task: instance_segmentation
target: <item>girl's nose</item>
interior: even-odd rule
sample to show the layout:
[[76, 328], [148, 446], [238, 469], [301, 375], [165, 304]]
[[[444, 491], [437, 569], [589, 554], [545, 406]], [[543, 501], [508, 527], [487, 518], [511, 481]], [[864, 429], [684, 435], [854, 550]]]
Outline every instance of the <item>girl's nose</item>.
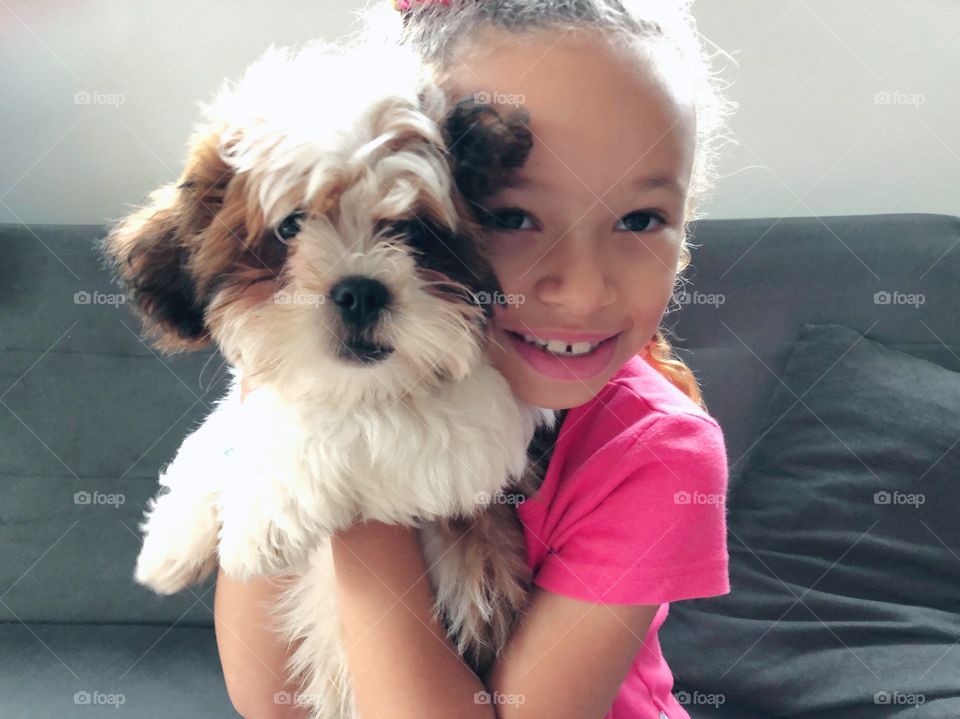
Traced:
[[537, 278], [535, 287], [537, 299], [543, 303], [556, 306], [570, 316], [590, 317], [598, 310], [613, 303], [616, 295], [612, 277], [612, 268], [608, 268], [597, 244], [597, 239], [578, 232], [574, 229], [556, 242], [531, 271]]

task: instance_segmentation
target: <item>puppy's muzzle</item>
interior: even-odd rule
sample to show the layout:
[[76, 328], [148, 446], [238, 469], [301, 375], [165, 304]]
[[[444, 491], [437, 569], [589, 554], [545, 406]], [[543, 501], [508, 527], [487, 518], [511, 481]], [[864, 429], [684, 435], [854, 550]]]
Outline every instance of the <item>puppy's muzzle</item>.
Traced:
[[329, 294], [351, 338], [344, 341], [340, 355], [342, 359], [363, 364], [373, 363], [386, 358], [392, 352], [393, 348], [366, 339], [364, 331], [373, 326], [389, 306], [391, 298], [389, 289], [381, 282], [375, 279], [358, 275], [344, 277], [332, 287]]

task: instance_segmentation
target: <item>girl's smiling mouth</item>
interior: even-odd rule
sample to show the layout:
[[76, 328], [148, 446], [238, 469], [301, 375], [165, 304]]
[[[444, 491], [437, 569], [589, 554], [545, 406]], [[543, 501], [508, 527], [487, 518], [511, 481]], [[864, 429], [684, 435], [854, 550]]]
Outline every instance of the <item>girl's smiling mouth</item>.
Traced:
[[612, 335], [594, 335], [594, 341], [581, 340], [579, 336], [568, 333], [555, 333], [565, 335], [561, 338], [555, 338], [544, 332], [546, 338], [542, 340], [535, 336], [504, 329], [504, 333], [514, 351], [536, 372], [552, 379], [569, 380], [585, 380], [605, 371], [616, 353], [617, 345], [622, 332]]

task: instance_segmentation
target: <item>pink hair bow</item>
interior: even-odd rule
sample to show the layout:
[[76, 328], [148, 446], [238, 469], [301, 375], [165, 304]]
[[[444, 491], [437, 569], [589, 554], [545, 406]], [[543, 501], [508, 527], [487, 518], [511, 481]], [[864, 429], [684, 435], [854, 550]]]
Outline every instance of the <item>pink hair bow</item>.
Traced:
[[392, 0], [394, 9], [403, 12], [410, 10], [415, 4], [433, 4], [448, 5], [450, 0]]

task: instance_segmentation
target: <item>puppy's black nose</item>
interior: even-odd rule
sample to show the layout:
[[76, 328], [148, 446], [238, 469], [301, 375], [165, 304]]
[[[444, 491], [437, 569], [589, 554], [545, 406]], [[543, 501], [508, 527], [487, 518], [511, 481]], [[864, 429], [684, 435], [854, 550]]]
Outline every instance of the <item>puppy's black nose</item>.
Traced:
[[358, 329], [362, 329], [375, 321], [383, 308], [390, 302], [390, 292], [384, 284], [377, 280], [362, 276], [349, 276], [338, 282], [330, 291], [331, 298], [338, 308], [344, 320]]

